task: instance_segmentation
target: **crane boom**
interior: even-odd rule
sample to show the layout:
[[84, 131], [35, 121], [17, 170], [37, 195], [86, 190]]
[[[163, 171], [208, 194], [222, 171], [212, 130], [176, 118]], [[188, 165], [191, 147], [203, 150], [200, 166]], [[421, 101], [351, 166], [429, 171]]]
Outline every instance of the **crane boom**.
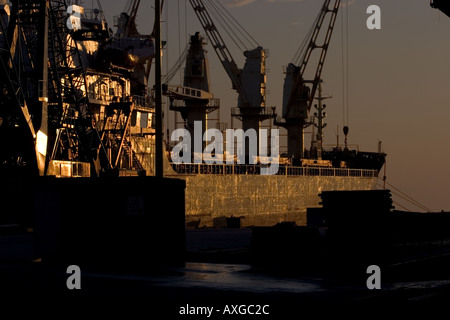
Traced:
[[233, 88], [239, 93], [242, 98], [244, 98], [244, 96], [239, 79], [241, 70], [237, 66], [223, 39], [217, 29], [209, 14], [204, 5], [202, 0], [189, 0], [202, 26], [211, 42], [214, 49], [219, 59], [232, 82]]
[[[296, 80], [290, 95], [289, 101], [287, 107], [288, 112], [295, 104], [297, 88], [302, 88], [305, 83], [311, 83], [312, 87], [310, 91], [307, 106], [308, 112], [312, 105], [314, 98], [320, 79], [328, 48], [331, 38], [341, 0], [325, 0], [319, 15], [307, 48], [306, 49], [303, 59], [299, 67], [299, 76]], [[315, 74], [313, 79], [305, 79], [305, 71], [308, 65], [312, 52], [316, 49], [321, 49], [320, 56], [317, 65]], [[320, 32], [325, 19], [328, 13], [331, 13], [326, 34], [322, 44], [318, 45], [317, 43]], [[329, 8], [332, 1], [334, 2], [332, 9]]]
[[140, 4], [140, 0], [134, 0], [130, 9], [128, 22], [124, 33], [126, 37], [133, 37], [131, 36], [135, 33], [137, 33], [136, 25], [135, 23], [138, 9]]
[[[314, 49], [321, 49], [320, 57], [318, 62], [314, 79], [311, 80], [313, 85], [311, 91], [308, 106], [309, 110], [314, 99], [315, 93], [319, 84], [321, 75], [327, 52], [333, 31], [339, 7], [341, 0], [334, 0], [334, 5], [332, 9], [330, 9], [330, 4], [332, 0], [326, 0], [319, 15], [319, 18], [315, 28], [309, 45], [304, 59], [300, 67], [300, 72], [303, 76], [311, 54]], [[325, 18], [327, 13], [331, 13], [331, 15], [328, 26], [324, 41], [322, 45], [317, 45], [317, 39], [323, 24]]]
[[[286, 128], [288, 132], [288, 153], [289, 157], [293, 162], [298, 163], [303, 156], [303, 129], [312, 123], [309, 122], [309, 114], [316, 92], [321, 80], [321, 75], [340, 4], [341, 0], [325, 0], [318, 15], [314, 25], [309, 39], [304, 50], [301, 62], [298, 67], [291, 62], [287, 67], [284, 85], [283, 102], [283, 117], [285, 121], [275, 123]], [[307, 68], [311, 63], [311, 56], [315, 49], [320, 49], [320, 53], [315, 69], [315, 73], [309, 80], [305, 74]], [[328, 20], [328, 26], [325, 32], [323, 29], [325, 24]], [[329, 16], [329, 20], [325, 19]]]
[[[265, 51], [254, 39], [252, 45], [258, 45], [255, 49], [244, 51], [245, 63], [242, 69], [238, 68], [219, 32], [211, 18], [207, 10], [215, 11], [213, 1], [209, 0], [212, 7], [205, 6], [204, 0], [189, 0], [217, 55], [232, 82], [233, 88], [238, 92], [238, 107], [231, 110], [231, 115], [236, 118], [242, 121], [242, 129], [246, 132], [251, 129], [256, 131], [258, 140], [257, 149], [259, 148], [259, 132], [262, 121], [276, 117], [275, 108], [268, 108], [265, 106], [266, 100], [266, 70], [265, 65], [266, 55]], [[250, 160], [250, 152], [249, 145], [245, 144], [245, 154], [248, 160]], [[217, 12], [217, 16], [213, 14], [220, 22], [223, 11]]]

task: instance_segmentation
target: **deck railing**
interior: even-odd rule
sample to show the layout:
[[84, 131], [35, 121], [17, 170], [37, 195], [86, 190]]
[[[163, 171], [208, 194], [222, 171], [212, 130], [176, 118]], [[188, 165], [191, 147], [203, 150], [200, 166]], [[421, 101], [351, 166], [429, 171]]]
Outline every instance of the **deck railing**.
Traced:
[[[310, 166], [300, 167], [280, 165], [276, 175], [297, 176], [319, 176], [342, 177], [356, 177], [371, 178], [378, 177], [378, 170], [362, 169], [358, 169], [318, 167]], [[172, 168], [179, 174], [223, 174], [221, 175], [230, 174], [259, 175], [261, 174], [261, 165], [233, 164], [177, 164], [172, 163]]]

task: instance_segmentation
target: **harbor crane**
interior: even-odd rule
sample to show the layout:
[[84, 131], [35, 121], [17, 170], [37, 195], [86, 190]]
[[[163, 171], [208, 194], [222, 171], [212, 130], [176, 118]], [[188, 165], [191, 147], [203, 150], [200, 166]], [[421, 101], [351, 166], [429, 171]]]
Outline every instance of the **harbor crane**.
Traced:
[[[286, 128], [288, 133], [288, 155], [293, 164], [299, 164], [301, 160], [304, 156], [303, 152], [304, 146], [304, 129], [312, 124], [309, 120], [309, 113], [314, 100], [315, 95], [321, 81], [321, 75], [340, 4], [341, 0], [325, 0], [322, 6], [311, 31], [309, 38], [307, 37], [302, 53], [300, 62], [298, 65], [291, 63], [287, 66], [284, 84], [282, 114], [283, 120], [276, 120], [274, 124]], [[318, 49], [320, 54], [314, 74], [311, 78], [306, 75], [306, 70], [310, 65], [312, 53]], [[324, 28], [325, 36], [319, 37]]]
[[[193, 138], [195, 131], [195, 122], [202, 122], [202, 138], [207, 130], [207, 126], [208, 114], [219, 109], [219, 99], [216, 99], [210, 91], [210, 83], [209, 64], [206, 50], [203, 48], [206, 43], [204, 38], [200, 36], [199, 32], [196, 32], [195, 35], [191, 36], [189, 49], [187, 50], [184, 77], [184, 82], [182, 86], [171, 86], [165, 85], [164, 90], [164, 94], [170, 97], [170, 109], [179, 112], [185, 121], [185, 126]], [[206, 142], [202, 141], [202, 151], [206, 146]], [[191, 154], [194, 154], [195, 150], [191, 149]]]
[[[266, 51], [260, 46], [243, 52], [246, 59], [245, 65], [242, 69], [238, 67], [211, 16], [209, 11], [216, 10], [221, 10], [219, 5], [201, 0], [189, 0], [222, 65], [231, 81], [233, 89], [238, 93], [238, 107], [232, 109], [232, 115], [242, 121], [242, 128], [245, 132], [249, 129], [254, 129], [257, 134], [259, 143], [259, 129], [262, 121], [276, 117], [275, 108], [266, 108], [266, 71], [265, 67]], [[223, 11], [215, 12], [214, 17], [218, 18], [225, 12]], [[246, 144], [246, 154], [248, 157], [248, 144]]]

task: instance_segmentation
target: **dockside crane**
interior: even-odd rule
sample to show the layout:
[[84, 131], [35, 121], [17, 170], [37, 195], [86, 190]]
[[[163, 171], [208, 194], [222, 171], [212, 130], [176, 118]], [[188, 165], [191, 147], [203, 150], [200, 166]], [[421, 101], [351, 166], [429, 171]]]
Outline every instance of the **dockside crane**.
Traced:
[[[207, 53], [204, 48], [206, 41], [197, 31], [190, 39], [189, 49], [187, 51], [183, 85], [175, 86], [164, 85], [164, 94], [168, 96], [170, 100], [170, 110], [179, 112], [185, 122], [185, 126], [193, 138], [195, 131], [195, 122], [201, 122], [202, 126], [202, 137], [208, 128], [208, 114], [219, 109], [219, 99], [214, 98], [210, 88], [210, 84], [209, 61], [207, 57]], [[202, 141], [202, 151], [206, 146], [206, 142]], [[191, 155], [193, 155], [195, 151], [192, 145]]]
[[[277, 120], [275, 124], [287, 129], [288, 135], [288, 155], [293, 164], [299, 164], [304, 155], [303, 152], [304, 129], [313, 123], [309, 121], [309, 113], [314, 100], [315, 94], [321, 80], [321, 75], [340, 4], [341, 0], [325, 0], [311, 30], [310, 35], [302, 52], [300, 63], [298, 65], [291, 63], [287, 66], [284, 87], [282, 113], [283, 121]], [[320, 54], [316, 66], [314, 75], [308, 78], [306, 74], [306, 69], [310, 67], [312, 53], [318, 49]], [[325, 32], [323, 37], [318, 36]]]
[[[190, 3], [194, 10], [205, 32], [221, 63], [232, 83], [232, 87], [238, 94], [238, 107], [232, 109], [232, 115], [242, 121], [242, 129], [245, 131], [252, 129], [256, 130], [259, 139], [259, 130], [261, 121], [276, 117], [275, 108], [267, 108], [265, 105], [266, 83], [266, 74], [265, 65], [266, 53], [262, 46], [258, 46], [251, 50], [244, 51], [244, 55], [246, 59], [245, 65], [242, 69], [238, 67], [210, 14], [209, 11], [215, 7], [214, 2], [207, 6], [205, 1], [201, 0], [190, 0]], [[248, 157], [248, 144], [246, 144], [246, 154]], [[214, 16], [219, 18], [220, 12]]]

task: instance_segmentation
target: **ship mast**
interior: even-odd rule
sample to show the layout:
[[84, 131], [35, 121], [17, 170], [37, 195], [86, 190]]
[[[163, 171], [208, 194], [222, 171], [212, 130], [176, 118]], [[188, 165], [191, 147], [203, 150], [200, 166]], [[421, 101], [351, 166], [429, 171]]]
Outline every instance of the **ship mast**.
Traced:
[[331, 98], [331, 96], [325, 96], [325, 98], [322, 94], [322, 84], [323, 80], [320, 80], [318, 84], [318, 97], [314, 98], [319, 102], [313, 106], [318, 110], [314, 114], [314, 115], [317, 120], [317, 124], [315, 124], [315, 126], [318, 130], [317, 135], [317, 157], [319, 160], [322, 159], [323, 143], [323, 130], [326, 126], [328, 124], [324, 123], [324, 119], [326, 116], [326, 112], [324, 112], [326, 105], [322, 103], [323, 100]]

